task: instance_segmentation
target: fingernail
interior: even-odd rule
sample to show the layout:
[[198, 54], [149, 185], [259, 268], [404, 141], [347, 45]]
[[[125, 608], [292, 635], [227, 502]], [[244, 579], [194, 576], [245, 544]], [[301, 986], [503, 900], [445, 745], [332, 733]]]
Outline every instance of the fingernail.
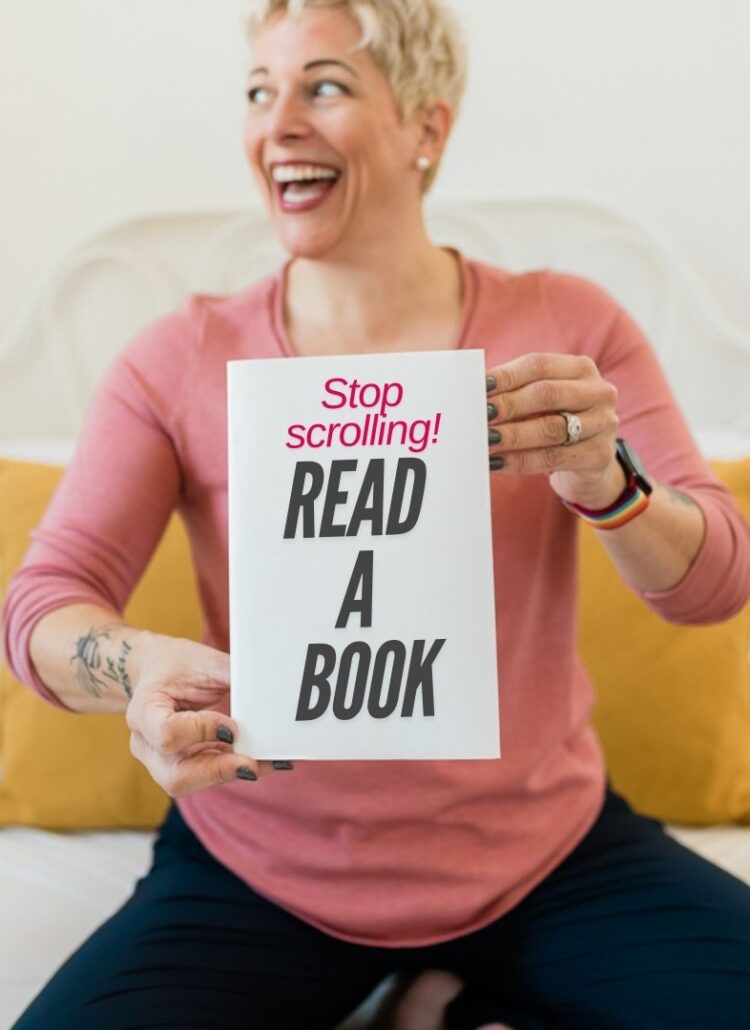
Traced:
[[245, 780], [254, 781], [258, 778], [256, 773], [246, 766], [241, 766], [236, 771], [236, 777]]
[[504, 459], [500, 455], [496, 456], [492, 456], [489, 461], [490, 470], [494, 471], [502, 469], [504, 466]]
[[495, 418], [498, 414], [498, 410], [496, 406], [491, 403], [487, 403], [487, 416], [488, 420]]
[[493, 429], [489, 429], [488, 434], [489, 444], [498, 444], [502, 442], [502, 438], [501, 433]]
[[495, 377], [490, 375], [491, 376], [486, 376], [486, 389], [488, 393], [490, 391], [496, 388], [496, 381]]
[[272, 767], [276, 770], [293, 770], [294, 768], [292, 762], [284, 760], [278, 760], [272, 762]]
[[234, 735], [229, 727], [222, 725], [216, 729], [216, 736], [218, 740], [230, 744], [234, 743]]

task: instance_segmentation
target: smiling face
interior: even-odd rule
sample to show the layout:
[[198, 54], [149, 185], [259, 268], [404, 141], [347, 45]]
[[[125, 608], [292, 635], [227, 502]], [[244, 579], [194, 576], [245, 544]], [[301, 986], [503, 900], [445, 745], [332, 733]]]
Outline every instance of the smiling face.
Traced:
[[245, 137], [245, 152], [284, 246], [293, 256], [340, 259], [355, 257], [358, 249], [389, 239], [389, 233], [407, 231], [420, 220], [422, 174], [415, 166], [420, 153], [432, 154], [421, 117], [403, 121], [388, 81], [367, 50], [357, 48], [361, 27], [349, 13], [337, 7], [308, 7], [296, 18], [281, 12], [269, 18], [255, 40], [249, 85]]

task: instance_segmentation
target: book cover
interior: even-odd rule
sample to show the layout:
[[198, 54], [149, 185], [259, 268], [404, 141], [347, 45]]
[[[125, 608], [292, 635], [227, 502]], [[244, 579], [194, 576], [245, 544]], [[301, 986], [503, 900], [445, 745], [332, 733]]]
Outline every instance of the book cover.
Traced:
[[500, 756], [498, 677], [490, 508], [484, 354], [479, 350], [240, 360], [228, 362], [231, 714], [241, 728], [236, 750], [260, 759], [482, 759]]

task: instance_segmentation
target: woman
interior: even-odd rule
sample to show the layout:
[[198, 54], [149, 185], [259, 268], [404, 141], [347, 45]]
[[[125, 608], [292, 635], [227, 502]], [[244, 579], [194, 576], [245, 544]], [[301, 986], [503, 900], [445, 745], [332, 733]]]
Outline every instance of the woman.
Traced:
[[[124, 906], [62, 967], [17, 1024], [21, 1028], [126, 1026], [333, 1027], [389, 972], [438, 971], [416, 983], [393, 1019], [401, 1028], [596, 1027], [744, 1026], [750, 1009], [750, 890], [684, 849], [608, 790], [601, 752], [589, 722], [591, 690], [575, 651], [575, 533], [580, 517], [594, 523], [623, 577], [667, 618], [687, 622], [726, 618], [743, 604], [750, 588], [750, 545], [738, 512], [700, 459], [646, 341], [633, 321], [598, 287], [574, 276], [544, 272], [513, 275], [432, 245], [424, 230], [421, 200], [443, 153], [461, 93], [464, 66], [451, 18], [437, 0], [277, 0], [257, 4], [246, 130], [246, 154], [290, 260], [276, 276], [228, 298], [199, 297], [147, 329], [111, 368], [93, 406], [76, 456], [11, 588], [6, 607], [7, 654], [16, 674], [61, 708], [125, 712], [134, 753], [179, 804], [173, 806], [156, 843], [153, 867]], [[234, 751], [228, 696], [224, 371], [228, 358], [447, 349], [479, 346], [486, 351], [494, 562], [504, 589], [498, 599], [498, 635], [503, 651], [503, 758], [495, 762], [260, 762]], [[176, 505], [191, 534], [207, 629], [204, 644], [167, 638], [127, 626], [119, 613]], [[615, 440], [618, 432], [643, 455], [645, 476]], [[114, 681], [100, 675], [108, 659]]]

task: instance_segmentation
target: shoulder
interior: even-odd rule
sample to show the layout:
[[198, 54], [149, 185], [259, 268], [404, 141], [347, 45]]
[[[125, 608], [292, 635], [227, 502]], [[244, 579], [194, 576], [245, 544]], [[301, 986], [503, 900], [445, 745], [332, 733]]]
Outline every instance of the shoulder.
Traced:
[[642, 345], [646, 341], [640, 328], [615, 297], [597, 282], [575, 273], [546, 268], [535, 269], [518, 273], [473, 261], [470, 265], [478, 279], [480, 290], [485, 302], [496, 309], [498, 313], [552, 336], [562, 351], [587, 354], [599, 361], [624, 343]]
[[623, 312], [621, 305], [606, 289], [594, 281], [577, 274], [549, 269], [543, 269], [536, 272], [540, 294], [546, 303], [550, 305], [559, 321], [562, 332], [585, 327], [589, 330], [606, 327]]
[[203, 346], [208, 329], [212, 332], [233, 326], [248, 326], [257, 317], [266, 311], [278, 277], [277, 273], [238, 291], [224, 294], [194, 293], [187, 296], [181, 305], [147, 324], [122, 351], [119, 356], [120, 361], [150, 374], [158, 374], [160, 370], [165, 374], [173, 376], [176, 368]]
[[618, 303], [602, 286], [591, 280], [574, 273], [545, 268], [540, 268], [517, 272], [472, 259], [467, 259], [466, 264], [484, 290], [501, 291], [506, 294], [511, 293], [516, 301], [525, 301], [531, 304], [543, 304], [552, 305], [562, 314], [579, 321], [581, 317], [594, 318], [613, 313], [620, 309]]
[[277, 276], [271, 276], [237, 292], [222, 294], [195, 293], [188, 295], [178, 307], [154, 319], [139, 331], [109, 365], [99, 386], [99, 393], [126, 405], [133, 411], [149, 415], [165, 425], [174, 423], [179, 417], [186, 388], [195, 381], [204, 385], [202, 357], [204, 353], [212, 355], [223, 370], [223, 362], [238, 335], [251, 330], [259, 320], [259, 312], [266, 310]]
[[237, 291], [221, 294], [196, 293], [191, 295], [189, 302], [195, 315], [204, 322], [207, 318], [230, 322], [235, 321], [246, 322], [256, 317], [264, 316], [279, 286], [282, 270], [279, 270]]
[[190, 348], [197, 335], [203, 315], [201, 298], [191, 295], [178, 307], [157, 317], [145, 325], [123, 349], [116, 358], [115, 366], [129, 367], [143, 371], [156, 372], [162, 366], [166, 369], [170, 362], [185, 354]]

